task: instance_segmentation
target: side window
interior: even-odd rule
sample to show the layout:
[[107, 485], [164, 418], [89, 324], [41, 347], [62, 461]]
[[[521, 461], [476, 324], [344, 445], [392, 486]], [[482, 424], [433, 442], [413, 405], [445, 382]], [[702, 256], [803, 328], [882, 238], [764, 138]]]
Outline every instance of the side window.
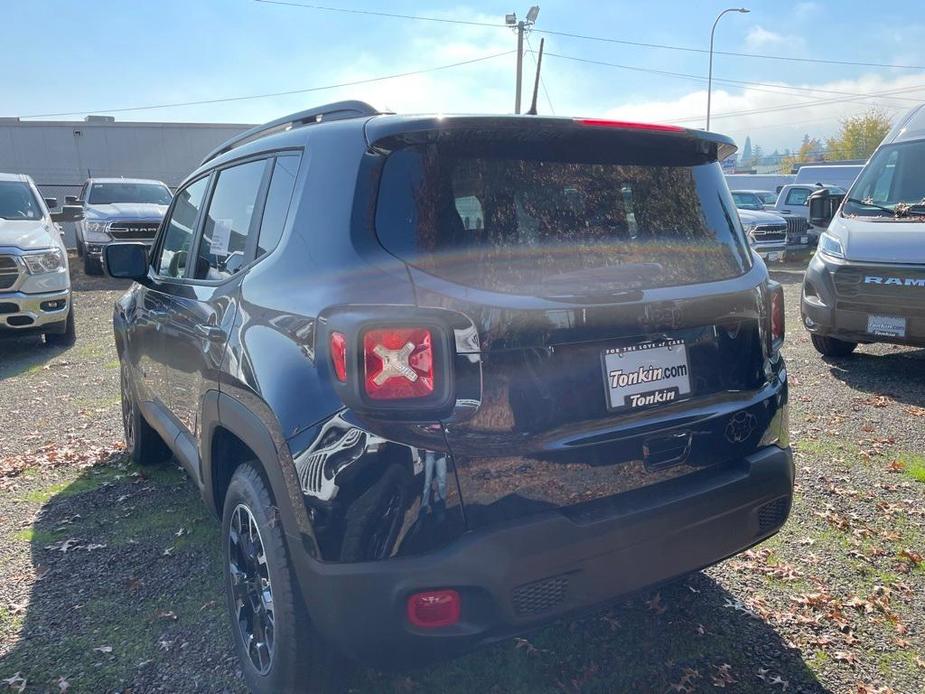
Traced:
[[247, 240], [257, 205], [259, 192], [268, 160], [259, 160], [220, 170], [206, 215], [197, 256], [194, 277], [203, 280], [221, 280], [229, 277], [240, 269], [247, 262], [245, 258]]
[[203, 197], [207, 186], [208, 176], [196, 181], [178, 193], [171, 215], [165, 226], [164, 237], [157, 266], [157, 272], [160, 276], [176, 278], [184, 276], [197, 217], [202, 205]]
[[893, 178], [895, 173], [898, 155], [898, 150], [894, 150], [890, 154], [875, 181], [873, 187], [873, 192], [867, 191], [866, 194], [876, 201], [888, 201], [892, 200], [891, 194]]
[[301, 157], [297, 154], [288, 154], [277, 157], [268, 191], [259, 233], [256, 255], [258, 258], [272, 251], [279, 242], [287, 217]]
[[484, 214], [480, 200], [476, 196], [471, 196], [455, 197], [455, 205], [462, 221], [465, 229], [470, 230], [474, 229], [478, 230], [483, 228], [484, 222]]
[[805, 204], [810, 192], [807, 188], [793, 188], [788, 193], [784, 204], [790, 205], [801, 206]]

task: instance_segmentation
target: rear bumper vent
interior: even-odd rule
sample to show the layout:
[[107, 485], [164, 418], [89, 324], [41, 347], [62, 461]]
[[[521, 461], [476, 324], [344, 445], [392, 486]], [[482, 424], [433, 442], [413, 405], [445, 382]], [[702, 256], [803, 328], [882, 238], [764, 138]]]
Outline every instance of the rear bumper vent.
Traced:
[[515, 587], [512, 592], [512, 599], [514, 610], [520, 616], [534, 615], [550, 611], [564, 602], [568, 591], [569, 575], [560, 575]]
[[781, 526], [785, 521], [789, 512], [790, 500], [788, 497], [781, 497], [759, 507], [757, 511], [758, 517], [759, 534], [764, 534]]

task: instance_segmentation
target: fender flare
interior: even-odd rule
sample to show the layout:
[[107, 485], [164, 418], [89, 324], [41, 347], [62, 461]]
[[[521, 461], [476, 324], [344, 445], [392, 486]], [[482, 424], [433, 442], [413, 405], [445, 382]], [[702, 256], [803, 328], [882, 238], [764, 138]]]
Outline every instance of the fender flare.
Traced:
[[265, 425], [258, 416], [238, 400], [216, 390], [209, 390], [203, 399], [202, 416], [202, 448], [200, 452], [202, 487], [202, 496], [207, 504], [220, 519], [222, 514], [219, 500], [215, 499], [212, 453], [213, 438], [217, 429], [222, 427], [241, 440], [256, 456], [277, 504], [277, 514], [290, 548], [290, 555], [295, 561], [306, 552], [312, 557], [319, 557], [318, 548], [313, 529], [302, 496], [288, 448], [283, 441], [279, 447]]

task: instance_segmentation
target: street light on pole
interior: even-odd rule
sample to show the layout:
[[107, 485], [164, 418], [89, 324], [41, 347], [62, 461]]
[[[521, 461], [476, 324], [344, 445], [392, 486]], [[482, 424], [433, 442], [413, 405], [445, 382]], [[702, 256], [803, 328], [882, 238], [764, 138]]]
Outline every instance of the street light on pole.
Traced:
[[523, 46], [524, 32], [530, 30], [535, 23], [540, 10], [539, 6], [531, 6], [528, 11], [525, 20], [518, 21], [515, 13], [510, 13], [505, 16], [505, 21], [508, 26], [517, 31], [518, 39], [517, 47], [516, 78], [515, 114], [520, 114], [521, 108]]
[[712, 84], [712, 68], [713, 58], [714, 36], [716, 27], [721, 17], [730, 12], [749, 13], [749, 9], [743, 7], [741, 8], [731, 8], [723, 10], [716, 18], [712, 26], [710, 38], [709, 61], [708, 86], [708, 97], [706, 123], [706, 130], [710, 129], [711, 94]]

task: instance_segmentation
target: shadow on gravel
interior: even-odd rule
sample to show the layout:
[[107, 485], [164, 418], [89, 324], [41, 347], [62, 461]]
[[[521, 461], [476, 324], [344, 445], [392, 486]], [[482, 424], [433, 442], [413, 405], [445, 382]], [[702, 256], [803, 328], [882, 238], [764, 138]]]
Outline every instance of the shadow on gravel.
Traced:
[[[0, 337], [0, 381], [40, 368], [49, 361], [75, 348], [50, 347], [45, 345], [41, 334], [24, 337]], [[75, 301], [79, 302], [77, 295], [82, 292], [125, 290], [130, 286], [131, 282], [104, 277], [89, 277], [78, 268], [79, 260], [73, 255], [69, 259], [72, 288], [75, 294]], [[80, 331], [78, 327], [78, 348], [80, 343]]]
[[[33, 583], [16, 648], [0, 659], [0, 679], [19, 673], [29, 681], [28, 691], [58, 691], [58, 677], [65, 677], [72, 691], [242, 691], [244, 687], [233, 657], [224, 608], [218, 526], [203, 505], [194, 486], [176, 466], [138, 468], [119, 460], [87, 470], [71, 483], [29, 493], [31, 500], [44, 503], [27, 538], [38, 579]], [[734, 596], [704, 574], [694, 574], [685, 580], [635, 598], [620, 607], [552, 625], [520, 639], [505, 641], [446, 664], [399, 675], [360, 671], [353, 680], [351, 691], [497, 691], [514, 692], [575, 691], [679, 691], [715, 691], [715, 686], [738, 692], [765, 692], [787, 683], [787, 692], [824, 692], [796, 650], [788, 648], [776, 631], [752, 613]]]
[[904, 404], [925, 407], [925, 350], [904, 350], [885, 354], [873, 354], [859, 351], [846, 358], [823, 358], [830, 368], [831, 375], [854, 390], [876, 396], [883, 396]]
[[29, 681], [27, 691], [59, 691], [58, 678], [64, 676], [73, 692], [118, 691], [241, 691], [243, 686], [237, 676], [224, 611], [217, 523], [208, 513], [194, 486], [174, 464], [142, 469], [120, 459], [88, 469], [72, 482], [26, 493], [27, 500], [44, 502], [32, 528], [17, 535], [17, 541], [29, 542], [35, 574], [16, 647], [0, 659], [0, 681], [18, 672]]

